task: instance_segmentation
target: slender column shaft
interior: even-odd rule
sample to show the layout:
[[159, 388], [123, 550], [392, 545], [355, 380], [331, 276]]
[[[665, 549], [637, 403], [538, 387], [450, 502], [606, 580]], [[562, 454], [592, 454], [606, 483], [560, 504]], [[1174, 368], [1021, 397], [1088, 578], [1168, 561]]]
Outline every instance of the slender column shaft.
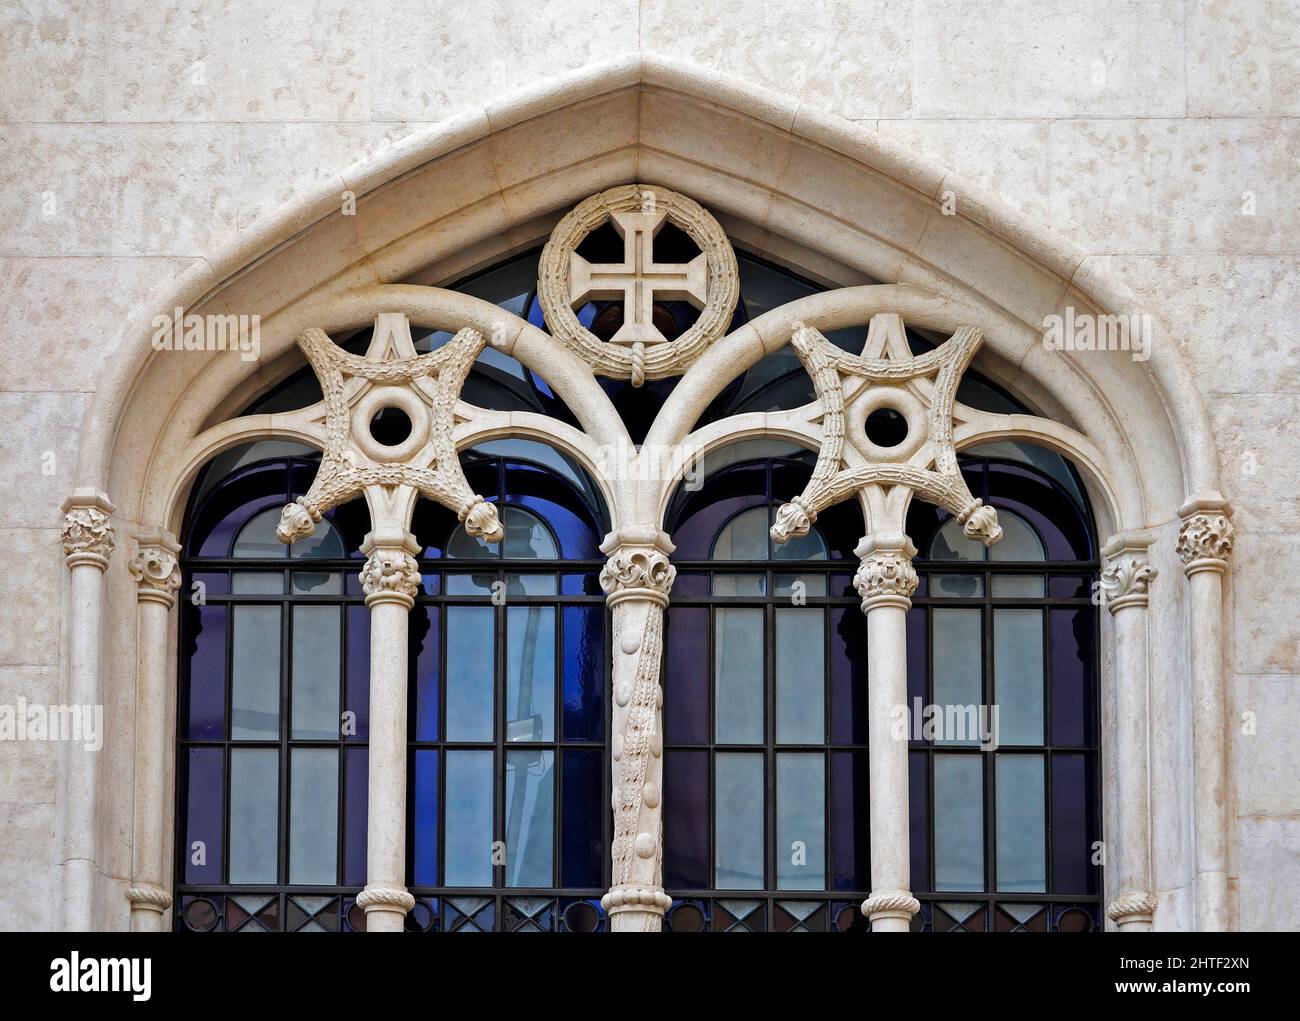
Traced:
[[1119, 539], [1108, 545], [1105, 554], [1111, 561], [1101, 580], [1108, 608], [1113, 615], [1116, 701], [1116, 751], [1118, 802], [1118, 828], [1115, 864], [1118, 894], [1108, 907], [1108, 915], [1122, 931], [1151, 931], [1156, 904], [1152, 891], [1148, 768], [1149, 726], [1148, 586], [1157, 573], [1147, 564], [1145, 555], [1150, 539]]
[[1178, 550], [1188, 580], [1189, 606], [1190, 663], [1192, 676], [1194, 804], [1195, 816], [1195, 880], [1196, 926], [1201, 931], [1227, 931], [1229, 924], [1227, 841], [1227, 725], [1223, 672], [1223, 602], [1222, 579], [1233, 544], [1233, 530], [1226, 506], [1196, 501], [1183, 508], [1184, 523], [1179, 533]]
[[[70, 574], [69, 704], [83, 714], [94, 713], [102, 720], [99, 676], [104, 576], [115, 541], [110, 516], [114, 506], [101, 494], [79, 491], [62, 506], [65, 514], [61, 537]], [[64, 931], [87, 931], [93, 929], [93, 904], [96, 848], [95, 811], [98, 750], [79, 740], [66, 740], [63, 860]]]
[[910, 892], [909, 801], [907, 741], [892, 731], [897, 708], [907, 704], [906, 614], [919, 580], [910, 561], [917, 551], [904, 536], [866, 539], [856, 550], [862, 562], [854, 581], [866, 616], [868, 646], [869, 777], [871, 842], [871, 894], [861, 907], [875, 932], [907, 932], [920, 905]]
[[613, 695], [611, 721], [611, 758], [614, 822], [612, 885], [602, 902], [611, 920], [611, 931], [659, 931], [670, 902], [662, 887], [662, 785], [663, 767], [662, 712], [663, 692], [659, 681], [664, 611], [675, 572], [667, 557], [673, 546], [657, 529], [643, 533], [626, 531], [609, 537], [601, 548], [610, 555], [600, 579], [613, 615]]
[[142, 533], [138, 537], [139, 550], [128, 567], [137, 584], [137, 646], [135, 762], [135, 811], [132, 883], [126, 894], [131, 904], [130, 926], [133, 931], [162, 931], [165, 911], [171, 906], [171, 896], [164, 884], [167, 813], [165, 796], [169, 745], [165, 715], [169, 683], [169, 617], [182, 578], [177, 558], [180, 548], [170, 534], [160, 530]]
[[370, 556], [361, 574], [371, 626], [367, 841], [367, 885], [356, 901], [365, 911], [368, 932], [400, 932], [415, 900], [405, 888], [407, 699], [408, 637], [409, 613], [421, 580], [413, 554], [418, 548], [412, 538], [405, 546], [376, 546], [367, 541], [362, 550]]

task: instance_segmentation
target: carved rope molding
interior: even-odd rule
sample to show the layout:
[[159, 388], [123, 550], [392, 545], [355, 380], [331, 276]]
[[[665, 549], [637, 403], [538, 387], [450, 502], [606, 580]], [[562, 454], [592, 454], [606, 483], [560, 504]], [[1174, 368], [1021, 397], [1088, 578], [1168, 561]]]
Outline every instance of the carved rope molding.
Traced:
[[1150, 923], [1153, 919], [1158, 903], [1152, 894], [1143, 892], [1123, 893], [1108, 905], [1106, 913], [1110, 919], [1120, 925], [1133, 922], [1145, 922]]
[[130, 886], [126, 891], [127, 900], [135, 908], [140, 908], [160, 914], [164, 913], [172, 905], [172, 898], [169, 892], [157, 885], [149, 883], [141, 883]]

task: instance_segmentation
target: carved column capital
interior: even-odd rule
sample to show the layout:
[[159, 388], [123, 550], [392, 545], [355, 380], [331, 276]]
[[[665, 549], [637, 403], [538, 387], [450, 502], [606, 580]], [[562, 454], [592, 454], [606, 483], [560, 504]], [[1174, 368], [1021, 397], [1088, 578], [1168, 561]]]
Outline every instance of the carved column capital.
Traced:
[[1118, 925], [1123, 927], [1137, 923], [1148, 925], [1152, 922], [1157, 906], [1154, 896], [1148, 892], [1136, 892], [1130, 891], [1122, 894], [1110, 903], [1107, 909], [1107, 916]]
[[1112, 614], [1127, 607], [1144, 607], [1148, 605], [1149, 585], [1159, 572], [1148, 563], [1147, 550], [1152, 541], [1148, 536], [1116, 536], [1101, 550], [1108, 564], [1100, 576], [1100, 587], [1107, 607]]
[[673, 546], [661, 532], [631, 533], [625, 530], [607, 537], [600, 549], [610, 555], [598, 578], [610, 607], [626, 599], [640, 598], [649, 600], [662, 607], [667, 605], [676, 570], [669, 560]]
[[422, 581], [417, 562], [410, 547], [415, 545], [412, 540], [409, 545], [371, 545], [368, 541], [362, 548], [369, 556], [360, 574], [366, 605], [372, 607], [377, 604], [389, 602], [399, 604], [409, 609], [414, 605], [414, 600], [422, 585]]
[[181, 547], [166, 530], [151, 530], [137, 534], [137, 551], [128, 565], [128, 570], [137, 584], [137, 600], [142, 601], [155, 601], [168, 608], [174, 605], [176, 593], [181, 586], [181, 573], [178, 556]]
[[1230, 521], [1231, 511], [1225, 502], [1193, 501], [1179, 511], [1183, 520], [1175, 549], [1184, 566], [1184, 573], [1189, 577], [1200, 571], [1225, 572], [1233, 547], [1236, 532]]
[[854, 585], [862, 599], [862, 609], [865, 614], [873, 607], [891, 605], [907, 609], [912, 605], [910, 601], [918, 586], [919, 580], [911, 561], [918, 551], [905, 536], [866, 538], [855, 551], [861, 559], [860, 567], [854, 577]]
[[69, 568], [85, 564], [104, 570], [115, 545], [115, 537], [111, 517], [114, 507], [104, 494], [93, 490], [79, 489], [61, 505], [64, 515], [61, 529], [61, 540]]

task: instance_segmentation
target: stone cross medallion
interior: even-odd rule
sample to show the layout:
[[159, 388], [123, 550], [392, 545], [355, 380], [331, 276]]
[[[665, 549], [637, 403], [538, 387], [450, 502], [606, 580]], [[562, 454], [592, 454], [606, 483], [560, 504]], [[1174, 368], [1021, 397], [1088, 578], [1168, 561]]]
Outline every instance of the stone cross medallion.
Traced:
[[[721, 227], [709, 213], [688, 197], [654, 185], [632, 184], [610, 189], [585, 200], [559, 221], [543, 251], [539, 268], [538, 293], [549, 331], [601, 375], [632, 381], [634, 385], [683, 373], [729, 327], [740, 289], [734, 250]], [[622, 300], [624, 321], [607, 344], [580, 322], [575, 311], [591, 300]], [[655, 301], [686, 300], [701, 311], [695, 323], [671, 341], [652, 322]], [[585, 238], [609, 222], [623, 239], [624, 251], [622, 263], [591, 263], [576, 251]], [[701, 253], [687, 264], [655, 261], [654, 239], [669, 222], [688, 234]]]

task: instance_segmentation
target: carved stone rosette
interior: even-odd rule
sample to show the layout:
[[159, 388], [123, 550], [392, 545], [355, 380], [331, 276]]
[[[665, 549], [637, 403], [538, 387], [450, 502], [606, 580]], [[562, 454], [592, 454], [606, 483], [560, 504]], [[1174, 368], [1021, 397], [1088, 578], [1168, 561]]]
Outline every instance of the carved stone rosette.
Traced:
[[599, 578], [613, 614], [613, 694], [611, 756], [614, 822], [612, 888], [602, 901], [615, 931], [657, 930], [671, 901], [662, 890], [662, 688], [659, 675], [663, 643], [663, 612], [676, 571], [666, 557], [672, 546], [657, 533], [647, 542], [625, 545], [620, 537], [611, 536], [602, 548], [611, 555]]
[[69, 568], [85, 564], [105, 569], [115, 546], [115, 535], [110, 515], [114, 508], [103, 496], [75, 495], [63, 505], [64, 515], [60, 537]]
[[1225, 571], [1234, 545], [1235, 530], [1226, 514], [1218, 513], [1197, 512], [1186, 517], [1180, 529], [1176, 551], [1184, 566], [1184, 572], [1189, 577], [1201, 570]]
[[1121, 555], [1112, 560], [1100, 577], [1100, 585], [1107, 607], [1112, 614], [1126, 607], [1148, 605], [1149, 584], [1157, 576], [1157, 571], [1149, 565], [1144, 556]]
[[901, 544], [894, 546], [878, 546], [861, 555], [860, 566], [854, 577], [854, 585], [862, 600], [862, 609], [864, 613], [876, 605], [899, 605], [906, 609], [919, 584], [918, 576], [912, 564], [912, 559], [917, 551], [910, 541], [904, 539]]
[[181, 546], [160, 533], [141, 534], [137, 539], [137, 552], [128, 565], [129, 572], [137, 584], [137, 598], [142, 601], [155, 601], [168, 608], [174, 605], [176, 593], [180, 588], [182, 580], [178, 557]]
[[383, 602], [399, 603], [408, 609], [414, 605], [414, 600], [422, 585], [422, 579], [415, 559], [406, 549], [380, 546], [370, 551], [367, 561], [360, 574], [366, 605], [371, 606]]

